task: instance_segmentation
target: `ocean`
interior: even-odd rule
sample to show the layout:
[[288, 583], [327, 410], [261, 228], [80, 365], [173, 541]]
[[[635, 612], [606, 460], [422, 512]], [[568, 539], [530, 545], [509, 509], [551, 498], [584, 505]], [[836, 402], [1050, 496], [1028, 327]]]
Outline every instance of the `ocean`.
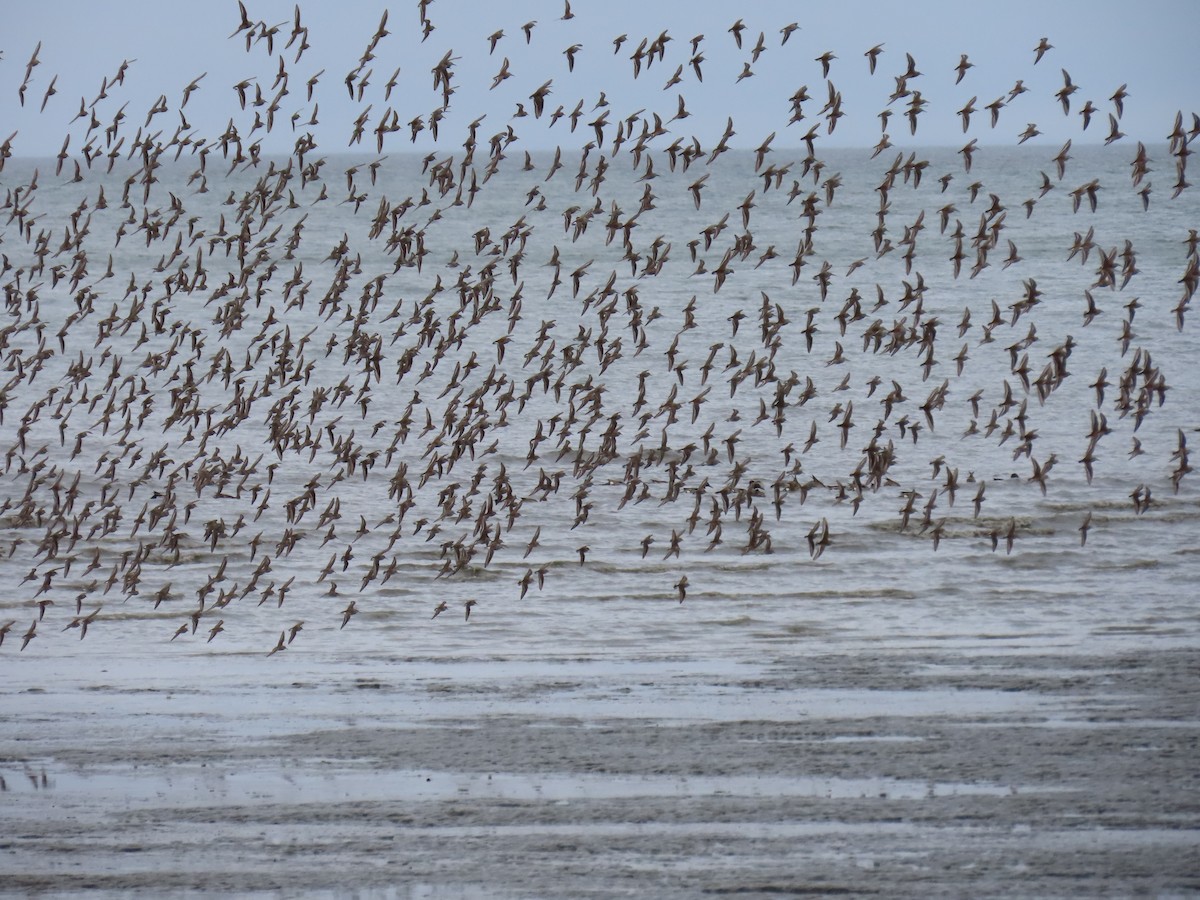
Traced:
[[[334, 195], [361, 160], [332, 157], [303, 189], [280, 175], [284, 160], [238, 170], [207, 193], [188, 192], [193, 164], [166, 163], [134, 224], [118, 204], [130, 168], [37, 189], [38, 220], [86, 237], [87, 260], [10, 245], [7, 426], [18, 433], [7, 454], [6, 577], [21, 585], [9, 618], [35, 598], [55, 601], [51, 622], [102, 607], [94, 628], [144, 643], [168, 639], [205, 598], [204, 623], [225, 620], [224, 633], [205, 650], [271, 648], [279, 631], [304, 618], [306, 640], [391, 641], [396, 633], [447, 631], [431, 612], [443, 600], [458, 612], [474, 597], [474, 620], [499, 618], [515, 629], [535, 609], [548, 636], [606, 611], [596, 601], [643, 601], [651, 622], [679, 601], [676, 585], [685, 574], [687, 606], [767, 600], [801, 616], [804, 604], [895, 595], [1002, 604], [1013, 588], [1057, 602], [1064, 592], [1104, 595], [1168, 602], [1196, 576], [1192, 497], [1177, 454], [1198, 421], [1187, 322], [1176, 323], [1195, 203], [1155, 197], [1147, 210], [1129, 180], [1124, 153], [1080, 147], [1066, 177], [1038, 199], [1045, 149], [980, 150], [968, 176], [954, 152], [829, 154], [820, 173], [801, 178], [802, 152], [774, 154], [779, 180], [754, 173], [754, 154], [731, 152], [714, 163], [698, 210], [687, 187], [701, 175], [658, 156], [652, 181], [620, 159], [604, 170], [603, 202], [586, 187], [604, 157], [572, 161], [547, 182], [550, 156], [512, 154], [468, 208], [456, 180], [441, 196], [416, 157], [385, 160], [358, 209]], [[880, 254], [871, 235], [882, 179], [897, 170]], [[408, 196], [419, 199], [372, 240], [373, 212]], [[1101, 182], [1098, 209], [1074, 212], [1069, 185]], [[970, 236], [996, 222], [999, 238], [978, 273]], [[9, 162], [10, 184], [52, 170], [52, 160]], [[954, 277], [954, 228], [961, 222], [968, 257]], [[72, 631], [37, 641], [89, 652]], [[798, 268], [807, 201], [817, 224]], [[356, 600], [358, 628], [337, 634], [348, 601]], [[273, 190], [264, 217], [239, 200]], [[1103, 257], [1117, 260], [1113, 284], [1098, 287]], [[385, 236], [414, 253], [398, 265]], [[1071, 249], [1083, 233], [1095, 243], [1088, 257]], [[1083, 462], [1099, 422], [1091, 478]], [[718, 290], [713, 272], [726, 256], [729, 274]], [[828, 537], [819, 553], [807, 538], [814, 528]], [[726, 219], [706, 252], [704, 230]], [[910, 158], [926, 173], [902, 182]]]

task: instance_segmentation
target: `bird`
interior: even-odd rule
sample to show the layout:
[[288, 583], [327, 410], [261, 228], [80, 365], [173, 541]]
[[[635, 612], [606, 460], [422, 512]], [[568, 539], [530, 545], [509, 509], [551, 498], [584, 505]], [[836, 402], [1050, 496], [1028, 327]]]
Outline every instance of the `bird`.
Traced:
[[1065, 173], [1066, 163], [1070, 158], [1069, 153], [1072, 141], [1069, 138], [1060, 149], [1058, 154], [1051, 160], [1056, 163], [1057, 175], [1061, 181]]
[[513, 76], [509, 69], [509, 61], [508, 57], [504, 57], [500, 70], [493, 78], [491, 86], [493, 90], [505, 80]]
[[869, 72], [871, 75], [875, 74], [878, 58], [883, 51], [883, 44], [877, 44], [864, 53], [868, 60]]
[[1117, 117], [1111, 113], [1109, 114], [1110, 128], [1110, 132], [1106, 137], [1104, 142], [1105, 146], [1125, 136], [1119, 129], [1119, 125]]
[[960, 60], [955, 69], [957, 73], [955, 84], [961, 83], [968, 69], [975, 65], [969, 61], [967, 54], [960, 54]]
[[746, 27], [742, 18], [738, 18], [727, 31], [733, 35], [737, 48], [742, 49], [742, 33]]
[[1063, 108], [1064, 115], [1069, 114], [1070, 110], [1070, 96], [1078, 90], [1078, 86], [1073, 83], [1069, 74], [1066, 69], [1062, 69], [1064, 85], [1056, 94]]
[[576, 56], [582, 48], [581, 44], [575, 43], [566, 48], [563, 52], [567, 59], [568, 65], [568, 71], [573, 72], [574, 70]]
[[1083, 123], [1082, 128], [1086, 131], [1090, 124], [1092, 115], [1097, 112], [1097, 108], [1093, 104], [1090, 98], [1079, 111], [1079, 114], [1082, 118]]
[[1124, 110], [1124, 100], [1128, 98], [1127, 84], [1123, 82], [1109, 98], [1116, 108], [1116, 116], [1119, 120], [1123, 116]]
[[39, 111], [39, 113], [44, 112], [50, 97], [57, 93], [56, 89], [57, 75], [55, 75], [52, 79], [44, 94]]
[[962, 120], [962, 128], [964, 134], [969, 130], [970, 116], [975, 111], [974, 106], [976, 98], [974, 95], [958, 112]]
[[[1122, 133], [1128, 85], [1086, 101], [1070, 75], [999, 81], [1013, 88], [944, 103], [975, 65], [965, 53], [924, 75], [908, 52], [882, 110], [843, 101], [830, 50], [817, 56], [826, 91], [792, 83], [772, 100], [781, 73], [766, 36], [738, 19], [715, 45], [669, 34], [608, 33], [565, 0], [556, 21], [504, 27], [468, 56], [439, 46], [423, 76], [405, 55], [382, 82], [392, 31], [432, 36], [435, 0], [419, 0], [415, 21], [382, 19], [344, 71], [346, 119], [331, 115], [325, 73], [298, 67], [312, 39], [299, 8], [280, 24], [254, 19], [243, 2], [233, 15], [235, 50], [263, 63], [190, 104], [210, 73], [158, 85], [138, 114], [128, 58], [75, 106], [55, 103], [58, 75], [39, 81], [41, 43], [30, 57], [16, 97], [53, 137], [51, 163], [22, 162], [40, 150], [24, 124], [0, 145], [7, 237], [0, 263], [7, 315], [0, 327], [0, 514], [10, 526], [0, 563], [35, 620], [23, 644], [87, 631], [116, 595], [131, 615], [105, 618], [101, 638], [147, 633], [159, 607], [188, 604], [169, 642], [213, 619], [201, 651], [222, 631], [275, 633], [271, 611], [358, 591], [407, 621], [417, 610], [392, 601], [427, 582], [509, 572], [523, 600], [554, 571], [568, 590], [608, 594], [593, 572], [647, 574], [674, 557], [688, 574], [696, 542], [714, 572], [736, 555], [845, 554], [849, 567], [899, 520], [914, 567], [955, 533], [954, 494], [973, 482], [972, 510], [994, 548], [1052, 544], [1042, 507], [1083, 479], [1093, 497], [1141, 516], [1170, 510], [1152, 497], [1166, 478], [1183, 497], [1191, 469], [1184, 438], [1156, 425], [1187, 413], [1188, 396], [1172, 378], [1182, 345], [1163, 339], [1149, 295], [1167, 277], [1176, 290], [1165, 318], [1183, 332], [1200, 280], [1197, 231], [1165, 248], [1149, 179], [1168, 178], [1179, 202], [1200, 118], [1179, 112], [1159, 151], [1138, 143], [1124, 184], [1105, 176]], [[987, 110], [994, 130], [1004, 109], [1055, 101], [1084, 130], [1109, 115], [1104, 146], [1049, 157], [1035, 145], [1013, 153], [988, 148], [977, 113]], [[970, 139], [954, 156], [900, 148], [892, 126], [906, 119], [911, 133], [939, 117]], [[865, 168], [825, 143], [846, 116], [880, 128]], [[725, 106], [713, 66], [737, 48], [726, 71], [754, 95], [755, 115]], [[534, 29], [566, 57], [566, 67], [537, 76], [530, 67]], [[573, 72], [592, 39], [612, 40], [612, 71]], [[479, 86], [514, 97], [464, 117]], [[283, 627], [268, 656], [290, 647], [304, 623]], [[1061, 226], [1069, 197], [1072, 214], [1100, 216], [1095, 225]], [[1080, 466], [1053, 478], [1054, 449]], [[778, 28], [780, 49], [802, 28], [793, 21]], [[905, 482], [930, 461], [930, 486]], [[886, 45], [864, 52], [872, 77]], [[1046, 135], [1032, 122], [1010, 144]], [[1091, 428], [1066, 407], [1082, 399]], [[674, 594], [684, 603], [689, 575], [678, 575]], [[1053, 47], [1045, 37], [1034, 47], [1035, 65]], [[395, 151], [413, 145], [412, 172]], [[313, 597], [294, 586], [327, 582]], [[1127, 213], [1146, 226], [1122, 232]], [[437, 599], [430, 620], [454, 605]], [[341, 631], [359, 608], [342, 608]], [[1074, 181], [1058, 194], [1070, 160]]]

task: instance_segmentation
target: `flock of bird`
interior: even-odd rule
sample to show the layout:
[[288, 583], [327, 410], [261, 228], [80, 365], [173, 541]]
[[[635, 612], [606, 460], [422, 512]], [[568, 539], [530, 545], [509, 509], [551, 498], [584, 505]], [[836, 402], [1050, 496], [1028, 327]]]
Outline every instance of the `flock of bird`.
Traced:
[[[876, 497], [901, 498], [896, 527], [939, 549], [958, 490], [968, 489], [981, 538], [1012, 553], [1019, 521], [981, 518], [990, 479], [959, 471], [980, 442], [1011, 446], [1027, 490], [1046, 495], [1058, 457], [1039, 451], [1036, 415], [1068, 378], [1076, 338], [1038, 345], [1036, 277], [1006, 308], [993, 299], [991, 319], [946, 325], [926, 309], [939, 304], [918, 265], [946, 266], [942, 253], [918, 254], [926, 214], [895, 228], [901, 190], [946, 190], [985, 151], [974, 137], [959, 151], [960, 171], [932, 172], [917, 152], [899, 153], [878, 183], [870, 233], [875, 254], [849, 263], [824, 258], [817, 220], [836, 204], [844, 179], [818, 151], [846, 113], [831, 52], [816, 56], [823, 84], [787, 99], [796, 152], [786, 160], [772, 132], [754, 150], [750, 192], [677, 249], [655, 216], [672, 188], [698, 213], [738, 171], [729, 158], [735, 118], [711, 147], [684, 131], [690, 112], [681, 92], [666, 115], [569, 97], [571, 75], [594, 44], [584, 37], [561, 50], [567, 67], [504, 113], [495, 110], [452, 129], [458, 57], [449, 49], [431, 69], [434, 107], [409, 119], [401, 110], [420, 90], [400, 69], [376, 84], [393, 20], [386, 14], [336, 89], [361, 106], [343, 146], [323, 157], [313, 136], [323, 73], [297, 75], [312, 38], [297, 5], [292, 22], [261, 22], [240, 2], [232, 37], [270, 73], [232, 84], [234, 114], [223, 134], [203, 136], [189, 125], [189, 99], [218, 80], [207, 72], [140, 114], [116, 102], [135, 60], [123, 61], [73, 117], [53, 168], [16, 181], [18, 134], [0, 144], [3, 318], [0, 328], [0, 425], [6, 566], [29, 573], [9, 591], [33, 616], [0, 624], [25, 649], [47, 631], [87, 635], [118, 610], [171, 620], [160, 638], [216, 640], [237, 622], [239, 605], [284, 607], [296, 595], [328, 597], [324, 626], [348, 629], [394, 576], [450, 585], [502, 563], [523, 574], [507, 584], [515, 600], [545, 587], [561, 563], [587, 568], [593, 541], [637, 564], [653, 552], [665, 562], [723, 546], [749, 554], [779, 551], [777, 523], [802, 516], [806, 499], [853, 508]], [[973, 229], [953, 200], [936, 211], [954, 280], [1022, 263], [1004, 225], [1055, 191], [1093, 213], [1108, 183], [1066, 184], [1072, 141], [1047, 161], [1031, 197], [1015, 203], [973, 181], [967, 202], [985, 204]], [[616, 35], [608, 52], [627, 55], [637, 84], [673, 68], [653, 94], [723, 76], [703, 64], [714, 39], [746, 55], [735, 82], [752, 77], [763, 53], [800, 52], [795, 22], [770, 37], [739, 20], [723, 36]], [[1077, 465], [1091, 483], [1104, 438], [1124, 419], [1131, 433], [1167, 399], [1168, 379], [1133, 331], [1137, 299], [1122, 306], [1121, 370], [1096, 372], [1090, 430]], [[1062, 251], [1089, 268], [1082, 328], [1105, 311], [1096, 296], [1122, 290], [1139, 274], [1137, 248], [1101, 245], [1089, 227]], [[871, 159], [891, 149], [892, 116], [913, 136], [930, 105], [926, 73], [906, 54]], [[926, 485], [899, 477], [897, 462], [930, 440], [948, 403], [972, 410], [958, 455], [931, 456]], [[1097, 107], [1065, 71], [1056, 98], [1083, 130], [1107, 116], [1106, 146], [1123, 140], [1124, 84]], [[481, 38], [478, 53], [502, 55], [490, 88], [502, 89], [539, 32], [535, 21]], [[419, 185], [400, 201], [387, 159], [424, 132], [449, 149], [423, 158]], [[1007, 336], [1009, 367], [1001, 383], [960, 387], [972, 339], [982, 346]], [[1186, 167], [1200, 119], [1180, 114], [1167, 135], [1172, 199], [1187, 191]], [[1180, 236], [1176, 326], [1182, 331], [1200, 276], [1197, 232]], [[39, 42], [16, 89], [20, 104], [55, 113], [58, 77], [42, 78]], [[984, 121], [992, 130], [1029, 89], [1022, 80], [993, 101], [958, 109], [964, 135]], [[513, 149], [525, 118], [568, 132], [550, 161]], [[769, 209], [786, 211], [796, 247], [757, 246], [750, 226]], [[1190, 468], [1185, 430], [1161, 454], [1163, 477], [1176, 492]], [[813, 561], [837, 544], [837, 529], [819, 509], [802, 548]], [[1141, 142], [1131, 154], [1132, 189], [1149, 212], [1151, 153]], [[676, 527], [630, 538], [625, 524], [647, 502]], [[468, 622], [478, 599], [435, 586], [432, 619], [455, 606]], [[744, 272], [764, 267], [781, 275], [779, 291], [736, 294]], [[838, 286], [860, 269], [895, 274], [870, 296]], [[496, 198], [488, 183], [513, 171], [529, 176], [528, 194]], [[306, 622], [295, 621], [262, 647], [269, 656], [293, 647]], [[420, 40], [436, 40], [433, 0], [418, 2]], [[762, 431], [782, 445], [770, 459], [743, 450]], [[1138, 515], [1153, 506], [1152, 485], [1141, 483], [1127, 497]], [[290, 156], [264, 153], [264, 137], [294, 134]], [[660, 593], [683, 603], [695, 587], [683, 573]], [[47, 214], [48, 192], [78, 191], [62, 215]], [[716, 320], [726, 332], [697, 356], [695, 338]], [[474, 228], [488, 202], [512, 225]], [[878, 44], [860, 62], [873, 75], [889, 58]], [[964, 55], [947, 77], [969, 82], [974, 64]], [[836, 476], [812, 474], [818, 442]], [[909, 364], [906, 384], [880, 363], [891, 358]], [[471, 236], [441, 256], [452, 226]], [[1031, 66], [1054, 49], [1044, 38], [1032, 48]], [[526, 254], [557, 240], [545, 260]], [[1015, 142], [1039, 135], [1031, 123]]]

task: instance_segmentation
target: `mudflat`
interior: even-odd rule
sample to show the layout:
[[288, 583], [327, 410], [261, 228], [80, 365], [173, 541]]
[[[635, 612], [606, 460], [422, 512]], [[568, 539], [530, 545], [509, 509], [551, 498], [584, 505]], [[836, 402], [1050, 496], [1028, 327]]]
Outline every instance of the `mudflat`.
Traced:
[[29, 895], [170, 896], [212, 893], [269, 896], [522, 897], [878, 895], [891, 897], [1192, 895], [1200, 891], [1199, 651], [1172, 634], [1112, 633], [1087, 644], [1022, 633], [866, 639], [764, 638], [764, 623], [751, 615], [725, 621], [726, 648], [624, 640], [573, 641], [556, 652], [511, 639], [500, 654], [459, 649], [428, 656], [295, 652], [265, 661], [261, 653], [163, 652], [152, 647], [97, 657], [29, 656], [6, 668], [2, 695], [7, 722], [0, 738], [0, 893]]

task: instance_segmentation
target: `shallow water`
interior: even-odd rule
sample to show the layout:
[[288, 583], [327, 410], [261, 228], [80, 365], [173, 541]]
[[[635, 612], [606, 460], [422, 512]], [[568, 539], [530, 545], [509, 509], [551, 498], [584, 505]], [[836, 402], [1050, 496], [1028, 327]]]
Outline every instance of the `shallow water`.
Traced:
[[663, 644], [651, 653], [604, 641], [599, 619], [596, 644], [560, 645], [558, 653], [516, 640], [484, 652], [412, 656], [374, 651], [283, 654], [269, 665], [248, 653], [113, 653], [97, 665], [77, 656], [35, 655], [10, 672], [4, 696], [11, 723], [0, 742], [4, 838], [0, 843], [7, 892], [139, 896], [215, 891], [255, 896], [617, 896], [636, 889], [670, 897], [801, 892], [960, 896], [962, 892], [1075, 897], [1121, 889], [1170, 895], [1195, 891], [1195, 642], [1153, 633], [1047, 641], [1037, 632], [881, 641], [873, 607], [843, 610], [841, 631], [765, 643], [750, 627], [724, 625], [721, 646]]

